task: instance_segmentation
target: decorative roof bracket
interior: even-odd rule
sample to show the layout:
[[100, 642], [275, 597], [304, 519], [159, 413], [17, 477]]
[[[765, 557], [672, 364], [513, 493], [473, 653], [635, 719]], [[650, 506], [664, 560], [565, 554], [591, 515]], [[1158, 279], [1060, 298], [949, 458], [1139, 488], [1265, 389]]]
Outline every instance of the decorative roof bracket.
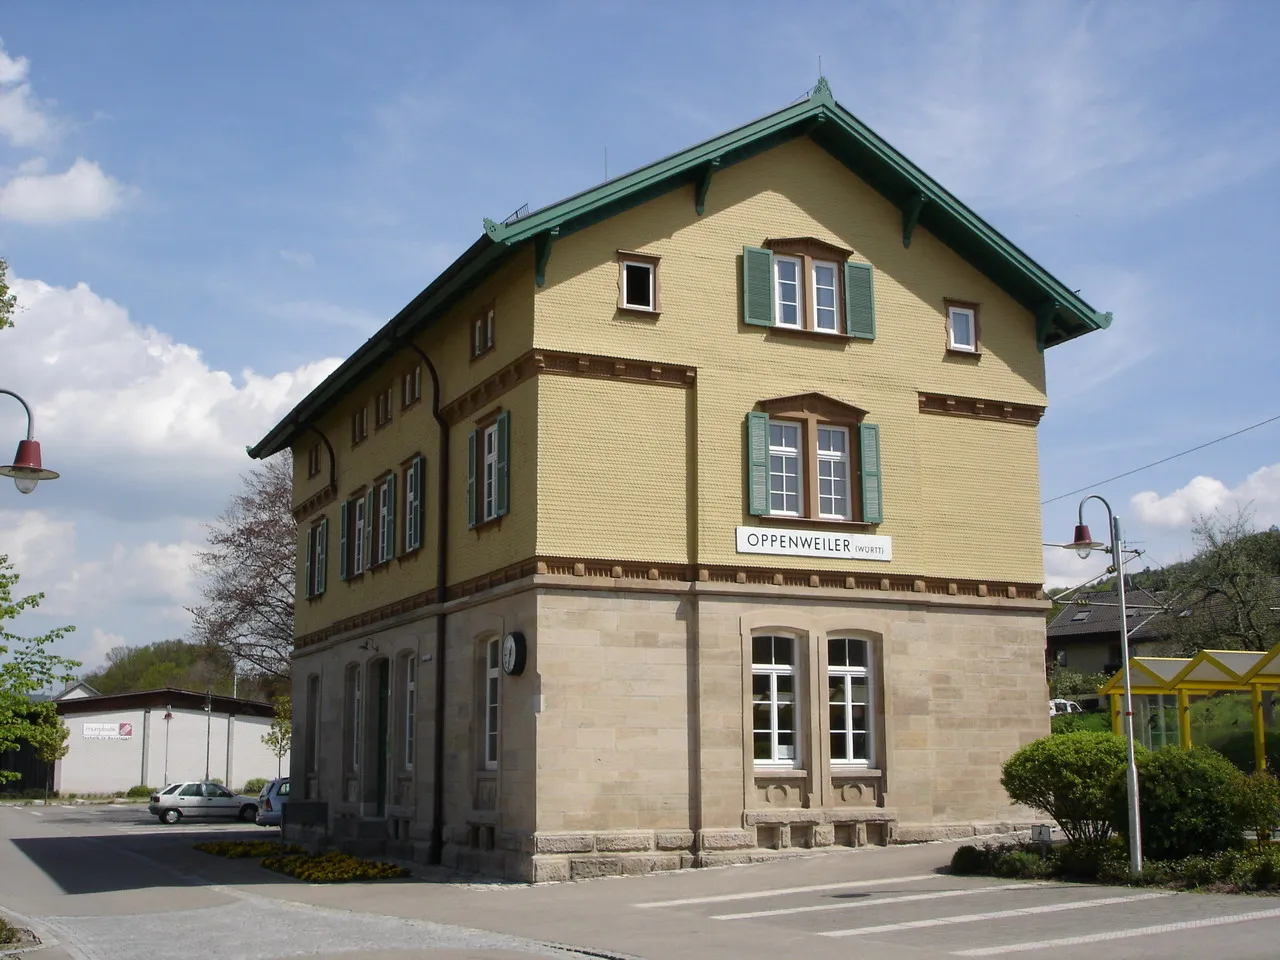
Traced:
[[721, 164], [721, 158], [717, 157], [710, 161], [703, 167], [695, 184], [695, 208], [697, 216], [703, 216], [705, 209], [705, 202], [713, 174], [717, 171]]
[[1057, 313], [1061, 306], [1059, 302], [1051, 300], [1044, 303], [1036, 310], [1036, 339], [1037, 347], [1041, 353], [1046, 349], [1046, 341]]
[[929, 199], [922, 193], [915, 193], [904, 205], [902, 210], [903, 224], [903, 244], [905, 249], [910, 247], [913, 233], [923, 208]]
[[559, 237], [560, 227], [556, 226], [535, 237], [535, 284], [540, 287], [545, 284], [545, 272], [553, 243]]

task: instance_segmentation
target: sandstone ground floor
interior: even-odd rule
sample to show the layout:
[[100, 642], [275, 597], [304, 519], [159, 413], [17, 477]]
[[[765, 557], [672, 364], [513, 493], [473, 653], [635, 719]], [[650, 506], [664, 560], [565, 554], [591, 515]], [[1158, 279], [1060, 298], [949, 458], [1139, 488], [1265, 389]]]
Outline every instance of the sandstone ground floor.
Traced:
[[1043, 600], [738, 583], [623, 582], [609, 578], [535, 575], [435, 608], [418, 610], [299, 649], [294, 669], [296, 733], [292, 772], [299, 815], [289, 829], [370, 852], [386, 852], [528, 881], [642, 872], [778, 856], [780, 851], [953, 836], [1022, 819], [999, 785], [1000, 764], [1019, 746], [1048, 732]]

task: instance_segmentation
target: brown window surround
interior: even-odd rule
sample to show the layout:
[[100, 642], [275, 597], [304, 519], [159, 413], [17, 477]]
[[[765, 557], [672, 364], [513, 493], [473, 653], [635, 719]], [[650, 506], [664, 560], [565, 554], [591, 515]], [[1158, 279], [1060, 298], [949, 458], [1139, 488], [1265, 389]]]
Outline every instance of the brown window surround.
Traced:
[[[980, 303], [946, 298], [944, 302], [944, 343], [948, 354], [958, 356], [980, 356], [982, 352], [980, 317]], [[950, 316], [952, 308], [971, 311], [973, 318], [973, 334], [974, 344], [973, 349], [958, 348], [951, 345], [951, 320]]]
[[[618, 289], [618, 309], [625, 312], [646, 315], [658, 315], [661, 311], [660, 266], [661, 257], [656, 255], [619, 249], [616, 254], [619, 266]], [[626, 303], [627, 264], [637, 267], [648, 267], [651, 276], [650, 305], [646, 306]]]
[[[798, 238], [773, 238], [765, 240], [763, 246], [776, 255], [798, 258], [802, 261], [804, 316], [802, 328], [781, 326], [776, 323], [771, 330], [850, 339], [845, 332], [844, 311], [845, 296], [843, 264], [853, 255], [853, 251], [815, 238], [802, 237]], [[837, 330], [833, 331], [816, 329], [812, 288], [813, 266], [815, 260], [836, 263], [836, 279], [838, 294], [836, 309]], [[777, 282], [776, 275], [770, 278], [772, 296], [777, 297]]]
[[[800, 424], [803, 449], [803, 516], [775, 515], [764, 514], [757, 519], [768, 523], [810, 524], [825, 526], [874, 526], [861, 519], [861, 503], [860, 458], [858, 454], [858, 427], [866, 416], [866, 411], [821, 394], [810, 393], [762, 401], [757, 406], [759, 410], [768, 414], [770, 419]], [[843, 427], [847, 430], [848, 451], [850, 520], [820, 518], [819, 502], [817, 429], [819, 425]]]
[[406, 409], [420, 401], [421, 397], [421, 387], [422, 369], [420, 364], [414, 366], [405, 372], [401, 378], [401, 391], [402, 409]]
[[376, 399], [376, 414], [375, 429], [380, 429], [390, 423], [392, 418], [394, 391], [393, 386], [388, 386], [378, 393]]
[[477, 315], [473, 317], [469, 325], [469, 349], [470, 359], [474, 361], [492, 351], [496, 342], [496, 312], [495, 303], [491, 302], [480, 309]]
[[307, 475], [309, 479], [314, 477], [320, 473], [321, 469], [321, 450], [319, 444], [314, 444], [308, 451], [308, 470]]
[[353, 414], [351, 422], [352, 426], [352, 447], [357, 445], [367, 438], [368, 434], [368, 410], [367, 406], [363, 406]]

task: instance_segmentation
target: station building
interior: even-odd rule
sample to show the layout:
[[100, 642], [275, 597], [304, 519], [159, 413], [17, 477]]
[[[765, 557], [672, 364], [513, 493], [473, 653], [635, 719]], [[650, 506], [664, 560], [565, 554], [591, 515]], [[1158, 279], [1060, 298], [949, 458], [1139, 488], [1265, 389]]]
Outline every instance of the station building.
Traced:
[[955, 835], [1016, 816], [999, 784], [1000, 763], [1021, 745], [1048, 732], [1037, 435], [1046, 400], [1043, 350], [1111, 322], [835, 102], [824, 80], [802, 102], [545, 208], [495, 223], [250, 451], [257, 458], [293, 450], [299, 563], [294, 676], [294, 805], [331, 839], [534, 881], [776, 857], [779, 851]]

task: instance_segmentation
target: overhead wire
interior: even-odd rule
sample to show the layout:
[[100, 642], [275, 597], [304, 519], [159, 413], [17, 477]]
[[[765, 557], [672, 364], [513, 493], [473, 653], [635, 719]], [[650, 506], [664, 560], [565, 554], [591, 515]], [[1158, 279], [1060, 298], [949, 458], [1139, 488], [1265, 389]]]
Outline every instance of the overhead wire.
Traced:
[[1042, 506], [1095, 488], [1174, 460], [1266, 425], [1280, 420], [1280, 414], [1180, 452], [1097, 482], [1058, 495], [1041, 502]]

